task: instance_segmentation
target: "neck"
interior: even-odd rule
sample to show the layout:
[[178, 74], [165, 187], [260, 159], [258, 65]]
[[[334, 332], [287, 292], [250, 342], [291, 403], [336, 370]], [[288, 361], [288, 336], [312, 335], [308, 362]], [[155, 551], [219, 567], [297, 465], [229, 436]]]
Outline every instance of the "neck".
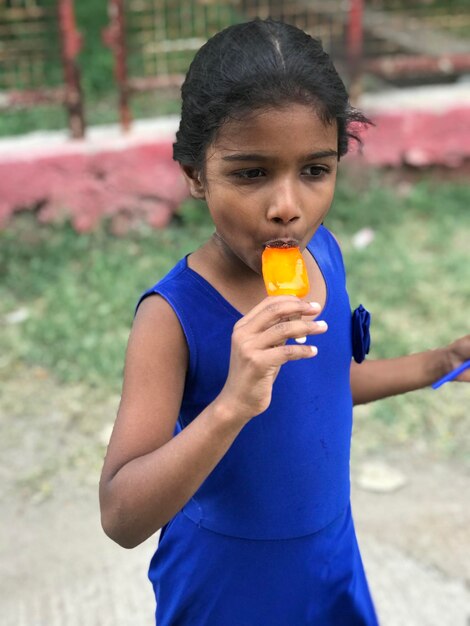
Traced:
[[254, 270], [238, 257], [226, 243], [216, 230], [207, 243], [208, 251], [215, 262], [219, 264], [220, 270], [228, 277], [234, 276], [238, 279], [242, 278], [244, 280], [259, 279], [260, 274]]
[[238, 310], [245, 314], [266, 295], [263, 282], [260, 274], [253, 270], [237, 257], [219, 235], [215, 233], [204, 245], [191, 255], [188, 262], [190, 267], [198, 272], [209, 282]]

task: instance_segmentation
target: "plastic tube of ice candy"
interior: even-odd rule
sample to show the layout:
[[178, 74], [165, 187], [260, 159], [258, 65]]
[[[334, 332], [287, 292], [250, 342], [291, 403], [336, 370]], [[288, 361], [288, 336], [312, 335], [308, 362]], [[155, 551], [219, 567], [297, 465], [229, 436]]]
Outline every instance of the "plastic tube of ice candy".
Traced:
[[271, 245], [267, 245], [264, 250], [262, 256], [262, 272], [265, 285], [268, 295], [293, 295], [300, 298], [306, 296], [309, 292], [309, 281], [305, 263], [299, 248], [294, 242], [276, 242]]
[[[276, 242], [271, 245], [267, 245], [264, 250], [262, 256], [262, 273], [267, 293], [271, 296], [286, 295], [293, 295], [301, 298], [305, 296], [309, 293], [309, 280], [305, 263], [299, 248], [295, 242]], [[298, 343], [306, 343], [306, 337], [299, 337], [294, 340]]]

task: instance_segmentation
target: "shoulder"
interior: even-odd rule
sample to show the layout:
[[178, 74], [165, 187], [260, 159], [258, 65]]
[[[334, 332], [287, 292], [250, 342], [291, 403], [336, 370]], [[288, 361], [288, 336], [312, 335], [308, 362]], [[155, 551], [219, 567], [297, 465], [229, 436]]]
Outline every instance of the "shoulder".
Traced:
[[172, 294], [181, 290], [180, 283], [187, 269], [186, 258], [183, 258], [156, 283], [141, 295], [135, 308], [134, 320], [130, 335], [128, 352], [133, 353], [135, 348], [142, 354], [147, 354], [151, 358], [158, 353], [165, 353], [171, 351], [171, 354], [185, 352], [186, 344], [183, 329], [173, 301]]
[[328, 229], [324, 225], [320, 225], [313, 237], [308, 245], [309, 249], [319, 264], [323, 269], [329, 269], [336, 274], [338, 274], [345, 279], [346, 274], [345, 269], [342, 252], [337, 237]]
[[188, 365], [188, 350], [184, 334], [178, 319], [171, 306], [160, 295], [152, 295], [144, 300], [139, 307], [132, 326], [127, 347], [125, 363], [123, 393], [124, 397], [148, 396], [158, 390], [174, 388], [177, 380], [184, 378]]
[[131, 332], [153, 332], [164, 326], [179, 326], [178, 318], [173, 308], [166, 298], [157, 291], [151, 291], [143, 295], [137, 307]]
[[335, 234], [330, 231], [328, 231], [340, 249], [341, 249], [340, 241], [339, 240], [336, 236]]
[[316, 242], [314, 241], [328, 243], [332, 244], [340, 250], [340, 242], [337, 236], [330, 230], [325, 226], [321, 224], [315, 233], [310, 243]]
[[342, 254], [339, 240], [331, 231], [322, 224], [316, 231], [308, 245], [311, 251], [320, 251], [324, 250], [325, 253], [342, 258]]
[[186, 257], [181, 260], [160, 279], [152, 286], [142, 293], [135, 307], [135, 312], [136, 314], [141, 305], [150, 295], [157, 294], [165, 295], [178, 289], [181, 283], [184, 282], [188, 267]]

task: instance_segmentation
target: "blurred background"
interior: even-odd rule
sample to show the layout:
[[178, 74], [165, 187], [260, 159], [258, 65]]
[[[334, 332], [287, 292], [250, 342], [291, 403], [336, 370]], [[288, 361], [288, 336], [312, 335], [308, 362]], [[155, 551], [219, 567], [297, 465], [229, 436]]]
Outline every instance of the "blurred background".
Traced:
[[[440, 346], [469, 331], [470, 283], [470, 6], [468, 0], [87, 0], [0, 0], [0, 520], [0, 561], [2, 624], [14, 626], [151, 625], [153, 605], [145, 568], [157, 541], [154, 537], [131, 553], [114, 546], [100, 530], [97, 494], [99, 474], [119, 400], [125, 349], [135, 304], [141, 292], [156, 281], [182, 256], [199, 246], [212, 231], [204, 206], [190, 199], [170, 153], [178, 122], [180, 85], [195, 51], [220, 28], [259, 16], [287, 21], [322, 39], [350, 90], [351, 98], [376, 124], [363, 137], [363, 150], [354, 149], [342, 162], [337, 194], [327, 224], [340, 240], [345, 258], [352, 308], [362, 303], [372, 312], [372, 358], [389, 357]], [[356, 408], [353, 447], [353, 504], [366, 567], [383, 626], [467, 626], [470, 615], [470, 428], [470, 390], [455, 383]]]

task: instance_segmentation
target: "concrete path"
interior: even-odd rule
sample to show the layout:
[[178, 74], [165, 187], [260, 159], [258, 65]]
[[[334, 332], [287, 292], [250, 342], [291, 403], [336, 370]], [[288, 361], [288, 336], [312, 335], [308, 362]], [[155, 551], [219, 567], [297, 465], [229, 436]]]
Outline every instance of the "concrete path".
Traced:
[[[153, 622], [153, 595], [146, 577], [147, 565], [157, 540], [153, 538], [133, 551], [123, 550], [106, 538], [100, 529], [96, 491], [90, 485], [75, 491], [71, 480], [71, 493], [36, 503], [17, 497], [3, 516], [4, 529], [0, 546], [0, 601], [2, 626], [150, 626]], [[469, 483], [469, 477], [448, 467], [422, 464], [406, 467], [408, 482], [401, 490], [389, 493], [375, 493], [354, 488], [353, 504], [362, 552], [382, 626], [468, 626], [470, 613], [470, 508], [464, 499]]]

